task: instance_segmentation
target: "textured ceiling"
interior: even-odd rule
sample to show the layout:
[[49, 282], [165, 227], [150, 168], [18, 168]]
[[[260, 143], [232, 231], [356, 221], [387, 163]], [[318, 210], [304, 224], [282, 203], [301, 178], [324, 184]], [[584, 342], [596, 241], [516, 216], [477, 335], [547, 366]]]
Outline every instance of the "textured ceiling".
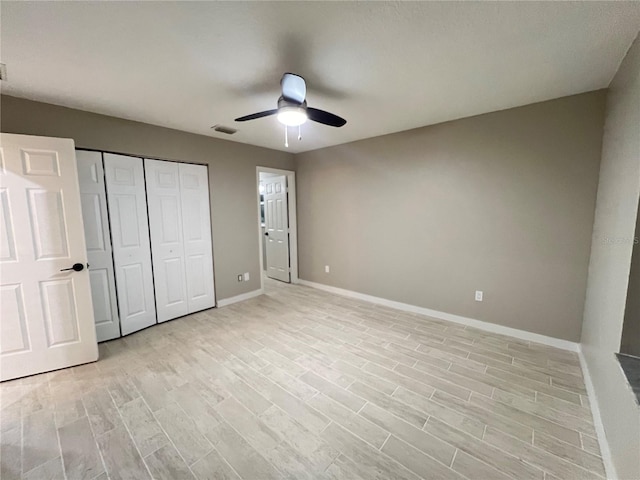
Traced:
[[[236, 125], [235, 117], [275, 107], [282, 73], [289, 70], [307, 78], [309, 105], [336, 113], [349, 121], [345, 127], [338, 129], [309, 122], [302, 127], [303, 141], [291, 140], [289, 151], [299, 152], [606, 87], [640, 28], [640, 2], [245, 2], [61, 2], [1, 2], [0, 61], [7, 64], [8, 81], [1, 84], [3, 93], [285, 151], [283, 129], [274, 116]], [[240, 128], [233, 137], [209, 130], [214, 123]]]

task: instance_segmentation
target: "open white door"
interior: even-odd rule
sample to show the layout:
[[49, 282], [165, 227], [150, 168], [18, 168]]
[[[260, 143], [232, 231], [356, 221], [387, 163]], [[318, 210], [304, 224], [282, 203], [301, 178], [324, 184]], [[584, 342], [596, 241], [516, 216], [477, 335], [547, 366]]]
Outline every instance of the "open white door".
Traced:
[[112, 239], [112, 243], [121, 330], [122, 334], [126, 335], [156, 323], [156, 316], [151, 259], [151, 253], [144, 178], [143, 162], [141, 158], [104, 153], [104, 163]]
[[267, 266], [267, 276], [285, 282], [290, 282], [288, 206], [287, 201], [286, 175], [268, 176], [264, 180], [265, 226]]
[[97, 338], [100, 342], [120, 337], [120, 324], [118, 314], [110, 233], [102, 156], [101, 152], [82, 151], [76, 151], [84, 226], [89, 266], [89, 270]]
[[0, 380], [7, 380], [98, 360], [98, 354], [83, 225], [73, 140], [8, 134], [0, 135], [0, 266], [1, 313], [0, 320]]

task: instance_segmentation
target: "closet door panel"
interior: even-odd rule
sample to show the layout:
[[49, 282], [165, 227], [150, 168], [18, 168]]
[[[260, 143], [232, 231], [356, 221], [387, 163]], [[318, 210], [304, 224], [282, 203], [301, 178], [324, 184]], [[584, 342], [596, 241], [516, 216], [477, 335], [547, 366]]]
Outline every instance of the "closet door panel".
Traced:
[[104, 154], [104, 162], [112, 238], [113, 253], [118, 301], [122, 334], [126, 335], [156, 323], [156, 312], [154, 298], [153, 279], [144, 177], [143, 162], [141, 158], [110, 154]]
[[187, 293], [190, 313], [215, 306], [215, 298], [212, 253], [210, 211], [209, 204], [208, 171], [206, 166], [180, 163], [179, 167], [184, 239], [184, 248], [187, 267], [186, 272]]
[[149, 207], [149, 215], [156, 296], [156, 305], [159, 322], [169, 320], [189, 313], [187, 298], [183, 226], [183, 210], [181, 198], [179, 171], [178, 163], [173, 162], [145, 159], [145, 168], [147, 192]]
[[82, 211], [89, 267], [89, 274], [93, 304], [97, 338], [99, 342], [109, 340], [120, 336], [120, 324], [118, 314], [110, 233], [102, 156], [101, 152], [93, 152], [76, 150]]

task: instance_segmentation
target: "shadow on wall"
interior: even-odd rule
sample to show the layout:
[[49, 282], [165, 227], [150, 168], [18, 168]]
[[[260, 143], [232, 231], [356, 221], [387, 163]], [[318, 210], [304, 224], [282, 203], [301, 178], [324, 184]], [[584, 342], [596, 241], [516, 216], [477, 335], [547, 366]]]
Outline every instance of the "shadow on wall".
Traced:
[[634, 237], [629, 239], [613, 239], [628, 242], [633, 242], [633, 249], [625, 310], [622, 338], [620, 352], [624, 354], [640, 357], [640, 247], [639, 243], [640, 233], [640, 203], [639, 205]]

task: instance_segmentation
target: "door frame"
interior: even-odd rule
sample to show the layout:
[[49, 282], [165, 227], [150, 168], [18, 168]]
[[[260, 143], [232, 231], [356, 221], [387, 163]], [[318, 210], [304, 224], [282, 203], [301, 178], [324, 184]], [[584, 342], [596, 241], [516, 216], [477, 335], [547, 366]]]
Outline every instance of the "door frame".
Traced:
[[257, 213], [257, 227], [259, 258], [260, 288], [264, 292], [264, 282], [263, 267], [264, 261], [262, 245], [263, 239], [261, 224], [260, 196], [259, 192], [260, 178], [260, 173], [273, 173], [287, 176], [287, 200], [289, 223], [289, 250], [290, 272], [290, 281], [293, 285], [299, 283], [298, 270], [298, 253], [297, 230], [297, 219], [296, 190], [295, 171], [272, 168], [268, 167], [258, 166], [256, 168], [256, 185], [255, 185]]

